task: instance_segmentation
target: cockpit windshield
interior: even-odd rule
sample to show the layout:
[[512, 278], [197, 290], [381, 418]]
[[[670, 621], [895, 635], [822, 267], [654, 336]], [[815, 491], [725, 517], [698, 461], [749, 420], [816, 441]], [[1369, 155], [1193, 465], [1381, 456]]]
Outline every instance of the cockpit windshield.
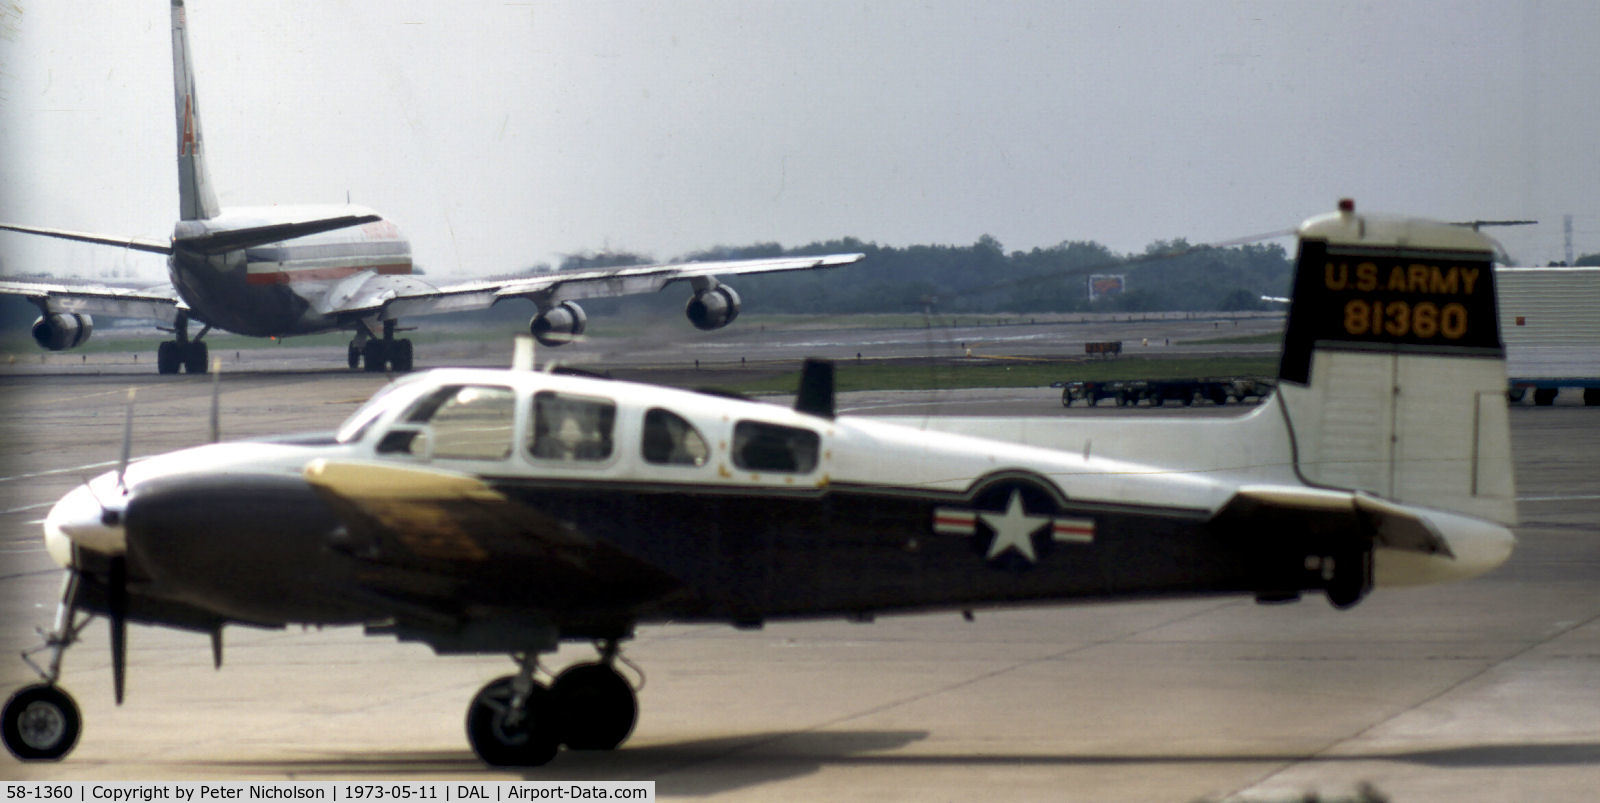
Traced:
[[343, 422], [336, 432], [335, 438], [338, 443], [344, 444], [362, 440], [370, 426], [387, 408], [390, 396], [397, 390], [410, 385], [423, 378], [425, 374], [412, 374], [385, 385]]

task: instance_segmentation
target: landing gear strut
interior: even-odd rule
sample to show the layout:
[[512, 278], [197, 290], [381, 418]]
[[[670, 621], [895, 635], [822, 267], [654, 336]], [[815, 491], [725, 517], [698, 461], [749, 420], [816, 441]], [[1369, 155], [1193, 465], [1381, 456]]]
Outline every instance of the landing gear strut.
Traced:
[[162, 342], [158, 348], [157, 360], [158, 372], [162, 374], [177, 374], [180, 369], [191, 374], [206, 374], [209, 369], [209, 357], [207, 345], [201, 340], [210, 328], [209, 324], [191, 340], [188, 335], [188, 316], [180, 312], [174, 322], [174, 339]]
[[611, 664], [618, 656], [615, 641], [608, 641], [601, 647], [601, 661], [574, 665], [559, 674], [548, 688], [532, 677], [538, 669], [537, 658], [524, 654], [515, 655], [520, 672], [491, 681], [478, 692], [468, 709], [466, 724], [468, 739], [476, 754], [488, 764], [500, 766], [540, 766], [552, 760], [562, 744], [573, 750], [611, 750], [619, 746], [631, 732], [637, 719], [637, 703], [634, 689]]
[[387, 369], [397, 372], [410, 372], [413, 367], [413, 347], [410, 339], [395, 339], [396, 321], [386, 319], [383, 323], [383, 334], [381, 338], [371, 336], [364, 328], [358, 329], [357, 335], [349, 344], [347, 358], [349, 369], [354, 370], [364, 367], [367, 372], [382, 372]]
[[[92, 617], [77, 622], [76, 600], [78, 587], [78, 574], [71, 571], [63, 589], [63, 598], [58, 608], [54, 631], [41, 633], [45, 643], [22, 654], [25, 659], [45, 682], [22, 688], [9, 698], [0, 714], [0, 733], [8, 750], [21, 761], [55, 761], [66, 755], [75, 745], [81, 731], [81, 714], [73, 698], [55, 685], [60, 675], [60, 667], [63, 655]], [[32, 661], [30, 655], [47, 650], [51, 653], [50, 660], [42, 667]]]

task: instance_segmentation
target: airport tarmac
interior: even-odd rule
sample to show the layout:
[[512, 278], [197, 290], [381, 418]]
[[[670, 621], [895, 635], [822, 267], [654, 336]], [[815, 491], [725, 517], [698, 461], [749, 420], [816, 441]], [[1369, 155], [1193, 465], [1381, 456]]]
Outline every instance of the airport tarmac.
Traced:
[[[983, 611], [970, 623], [955, 614], [881, 617], [872, 625], [829, 621], [771, 624], [759, 631], [676, 625], [643, 627], [624, 652], [647, 673], [638, 725], [623, 749], [611, 754], [564, 754], [546, 768], [513, 774], [483, 767], [467, 747], [462, 724], [467, 702], [482, 683], [513, 668], [501, 657], [448, 658], [351, 629], [267, 631], [231, 628], [224, 668], [214, 673], [205, 637], [138, 626], [130, 628], [128, 700], [113, 706], [105, 626], [97, 621], [67, 656], [62, 683], [82, 705], [86, 729], [75, 752], [58, 764], [23, 764], [0, 754], [0, 779], [654, 779], [661, 798], [838, 799], [1298, 800], [1306, 791], [1347, 795], [1366, 782], [1395, 800], [1591, 800], [1600, 781], [1600, 410], [1564, 402], [1553, 408], [1511, 408], [1522, 522], [1519, 547], [1506, 567], [1464, 584], [1377, 593], [1350, 611], [1335, 611], [1319, 598], [1277, 607], [1234, 598]], [[0, 385], [0, 694], [34, 680], [17, 655], [52, 617], [61, 575], [43, 552], [38, 523], [56, 497], [117, 461], [128, 385], [139, 387], [131, 451], [137, 456], [202, 442], [207, 436], [210, 378], [155, 376], [145, 368], [110, 366], [67, 374], [10, 372]], [[225, 373], [220, 401], [225, 438], [332, 427], [384, 381], [382, 377], [307, 366]], [[840, 407], [866, 412], [1061, 415], [1219, 415], [1243, 408], [1062, 409], [1053, 389], [849, 394]], [[571, 646], [549, 663], [555, 668], [593, 653]]]

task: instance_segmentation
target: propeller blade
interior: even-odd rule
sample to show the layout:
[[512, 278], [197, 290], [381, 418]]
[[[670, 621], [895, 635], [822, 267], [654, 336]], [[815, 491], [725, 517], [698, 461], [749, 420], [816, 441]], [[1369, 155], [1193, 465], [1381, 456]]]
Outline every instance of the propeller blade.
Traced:
[[130, 459], [131, 449], [131, 433], [132, 429], [136, 388], [129, 387], [121, 451], [117, 472], [117, 485], [126, 492], [126, 486], [124, 482], [124, 475]]
[[108, 603], [110, 622], [110, 642], [115, 702], [118, 706], [123, 702], [126, 670], [126, 618], [127, 608], [126, 571], [126, 559], [120, 556], [112, 559], [110, 567]]

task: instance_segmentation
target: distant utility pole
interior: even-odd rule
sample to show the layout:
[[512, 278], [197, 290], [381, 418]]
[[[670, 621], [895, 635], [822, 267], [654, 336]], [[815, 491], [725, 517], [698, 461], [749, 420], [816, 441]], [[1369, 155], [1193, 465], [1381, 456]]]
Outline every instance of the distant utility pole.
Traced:
[[1574, 265], [1573, 240], [1573, 214], [1566, 214], [1564, 217], [1564, 254], [1565, 264], [1569, 266]]

